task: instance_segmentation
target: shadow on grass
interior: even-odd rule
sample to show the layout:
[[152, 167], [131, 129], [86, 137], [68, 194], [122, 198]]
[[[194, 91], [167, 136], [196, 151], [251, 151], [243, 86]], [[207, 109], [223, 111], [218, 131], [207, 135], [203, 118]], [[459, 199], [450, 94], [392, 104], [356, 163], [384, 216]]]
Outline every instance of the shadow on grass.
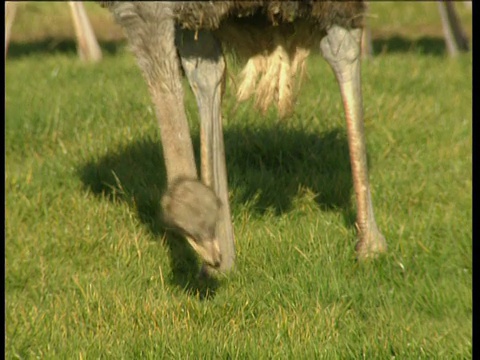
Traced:
[[419, 38], [415, 40], [396, 35], [386, 38], [379, 38], [372, 40], [373, 54], [376, 55], [388, 53], [407, 53], [411, 52], [423, 55], [445, 56], [447, 54], [445, 40], [440, 37], [429, 37], [427, 36]]
[[[423, 55], [431, 55], [442, 56], [446, 54], [446, 48], [444, 39], [440, 37], [422, 37], [415, 40], [395, 35], [387, 38], [377, 38], [372, 41], [374, 55], [389, 53], [397, 53], [416, 52]], [[8, 50], [8, 58], [17, 58], [37, 54], [56, 52], [76, 54], [76, 43], [74, 39], [60, 39], [51, 37], [40, 41], [24, 42], [10, 42]], [[98, 41], [103, 53], [113, 55], [125, 46], [125, 40], [115, 40], [113, 41]]]
[[[55, 52], [67, 54], [77, 54], [77, 48], [76, 41], [72, 39], [61, 39], [50, 37], [40, 41], [24, 42], [15, 42], [13, 41], [9, 44], [7, 57], [11, 59], [34, 55], [46, 55]], [[100, 48], [104, 54], [114, 55], [125, 46], [125, 41], [99, 41]]]
[[275, 127], [254, 129], [246, 128], [228, 129], [225, 133], [226, 156], [230, 187], [233, 191], [232, 203], [237, 204], [247, 204], [258, 213], [271, 212], [277, 215], [290, 211], [292, 207], [292, 202], [299, 193], [307, 190], [315, 194], [316, 203], [324, 210], [346, 209], [350, 207], [352, 184], [347, 141], [344, 129], [336, 129], [318, 134], [300, 130], [284, 128], [280, 125]]
[[[307, 133], [299, 130], [284, 129], [280, 126], [252, 129], [229, 127], [225, 132], [225, 139], [230, 190], [233, 194], [231, 204], [234, 212], [236, 206], [248, 204], [254, 212], [272, 211], [276, 214], [287, 212], [292, 208], [292, 202], [301, 189], [307, 189], [317, 195], [315, 201], [325, 210], [338, 210], [343, 213], [348, 226], [353, 226], [355, 213], [351, 203], [352, 183], [346, 135], [342, 128], [318, 134]], [[186, 241], [164, 227], [161, 220], [160, 198], [166, 186], [166, 177], [160, 142], [149, 139], [139, 139], [133, 143], [109, 153], [100, 158], [81, 165], [79, 175], [86, 188], [98, 196], [105, 196], [113, 201], [126, 201], [137, 211], [139, 219], [156, 237], [165, 239], [164, 243], [168, 249], [172, 271], [172, 283], [187, 292], [204, 298], [214, 295], [218, 282], [198, 278], [199, 264], [196, 256]], [[199, 140], [198, 133], [193, 135], [194, 146], [198, 150]]]
[[149, 229], [156, 238], [161, 239], [168, 250], [172, 271], [171, 282], [180, 287], [188, 294], [197, 295], [201, 298], [207, 298], [213, 295], [218, 284], [214, 279], [206, 279], [198, 276], [200, 265], [194, 252], [185, 240], [178, 235], [163, 226], [160, 205], [161, 195], [166, 186], [164, 162], [162, 157], [161, 144], [148, 139], [141, 139], [125, 147], [109, 153], [98, 160], [93, 160], [81, 165], [78, 170], [79, 175], [85, 187], [98, 196], [104, 196], [112, 201], [125, 201], [135, 209], [141, 222]]

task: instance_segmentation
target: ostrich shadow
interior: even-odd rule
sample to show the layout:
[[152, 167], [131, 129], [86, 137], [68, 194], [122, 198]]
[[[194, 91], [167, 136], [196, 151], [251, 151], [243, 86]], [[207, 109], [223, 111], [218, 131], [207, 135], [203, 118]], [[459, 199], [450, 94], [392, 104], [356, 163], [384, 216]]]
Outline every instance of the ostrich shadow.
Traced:
[[[372, 50], [374, 55], [390, 53], [399, 53], [416, 52], [422, 55], [426, 55], [443, 56], [447, 54], [445, 40], [441, 37], [424, 36], [417, 39], [412, 39], [397, 35], [386, 37], [379, 37], [372, 39]], [[53, 37], [49, 37], [41, 40], [24, 42], [10, 41], [9, 45], [7, 58], [15, 59], [33, 55], [47, 55], [55, 52], [69, 54], [77, 54], [77, 45], [75, 39], [61, 39]], [[113, 55], [123, 50], [126, 45], [126, 41], [122, 39], [123, 40], [99, 41], [99, 45], [103, 53]]]
[[441, 37], [424, 36], [417, 39], [412, 39], [398, 35], [394, 35], [389, 37], [381, 37], [372, 40], [372, 51], [374, 56], [383, 54], [406, 53], [416, 53], [421, 55], [442, 56], [446, 56], [447, 54], [445, 39]]
[[[351, 203], [352, 185], [348, 148], [345, 130], [340, 128], [320, 133], [307, 133], [302, 130], [285, 129], [280, 126], [251, 129], [230, 126], [225, 130], [224, 135], [230, 191], [233, 195], [230, 201], [234, 213], [239, 206], [247, 204], [256, 212], [272, 211], [278, 215], [289, 211], [292, 207], [292, 201], [298, 193], [300, 187], [307, 188], [317, 195], [315, 200], [322, 209], [342, 212], [346, 225], [352, 227], [355, 220], [355, 212]], [[134, 208], [140, 221], [154, 234], [155, 238], [162, 239], [168, 251], [172, 270], [171, 283], [184, 289], [187, 293], [196, 294], [203, 298], [212, 296], [220, 283], [216, 280], [200, 278], [197, 276], [199, 268], [197, 257], [186, 241], [163, 226], [161, 219], [160, 199], [166, 186], [166, 175], [160, 141], [149, 138], [143, 138], [110, 152], [98, 159], [89, 161], [78, 168], [78, 173], [85, 187], [95, 195], [105, 197], [113, 201], [126, 201]], [[199, 137], [197, 133], [192, 135], [195, 148], [199, 147]]]
[[194, 252], [184, 239], [164, 226], [161, 213], [160, 200], [163, 192], [166, 187], [166, 175], [160, 142], [147, 138], [137, 140], [126, 146], [110, 151], [99, 159], [91, 160], [77, 168], [77, 172], [86, 190], [90, 191], [95, 195], [105, 198], [113, 202], [120, 201], [127, 202], [131, 208], [135, 209], [139, 220], [166, 248], [169, 253], [172, 275], [169, 282], [180, 287], [188, 294], [197, 295], [202, 299], [209, 297], [214, 294], [219, 284], [217, 280], [198, 276], [200, 265]]
[[[17, 41], [10, 41], [8, 48], [7, 58], [14, 59], [37, 55], [50, 55], [53, 53], [59, 53], [69, 55], [77, 55], [77, 42], [73, 39], [61, 39], [53, 37], [49, 37], [44, 39], [36, 41], [19, 42]], [[98, 41], [100, 47], [103, 54], [114, 55], [125, 48], [125, 41]]]

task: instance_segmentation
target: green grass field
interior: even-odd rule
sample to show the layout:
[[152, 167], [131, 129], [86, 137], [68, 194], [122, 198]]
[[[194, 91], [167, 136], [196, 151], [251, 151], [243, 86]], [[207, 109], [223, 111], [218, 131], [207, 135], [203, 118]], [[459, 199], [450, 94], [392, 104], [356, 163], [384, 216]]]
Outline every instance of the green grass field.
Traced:
[[[388, 254], [376, 261], [359, 264], [355, 259], [355, 208], [342, 105], [331, 69], [317, 54], [309, 60], [308, 73], [292, 119], [278, 120], [274, 110], [262, 117], [248, 104], [237, 105], [229, 90], [223, 107], [227, 161], [238, 259], [236, 271], [218, 282], [202, 283], [195, 278], [200, 263], [182, 239], [165, 235], [159, 216], [159, 201], [165, 185], [165, 170], [154, 112], [143, 78], [108, 12], [91, 3], [86, 6], [105, 54], [102, 63], [86, 66], [77, 59], [68, 5], [32, 3], [20, 6], [6, 63], [6, 174], [6, 242], [5, 247], [6, 359], [347, 359], [472, 358], [472, 54], [450, 59], [446, 56], [436, 3], [372, 3], [370, 19], [376, 56], [363, 64], [363, 85], [370, 174], [376, 217], [389, 245]], [[199, 144], [199, 130], [194, 97], [187, 91], [186, 105], [195, 144]], [[467, 34], [471, 35], [472, 14], [458, 6]]]

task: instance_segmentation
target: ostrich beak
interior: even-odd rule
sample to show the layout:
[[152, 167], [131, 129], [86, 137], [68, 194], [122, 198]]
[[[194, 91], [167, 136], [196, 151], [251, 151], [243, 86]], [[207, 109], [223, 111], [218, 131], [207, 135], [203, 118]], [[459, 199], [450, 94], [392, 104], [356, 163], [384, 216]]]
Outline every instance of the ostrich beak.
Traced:
[[218, 240], [216, 238], [203, 240], [201, 241], [197, 241], [190, 236], [186, 236], [187, 240], [192, 247], [201, 257], [208, 265], [214, 268], [219, 268], [222, 261], [222, 257], [220, 249]]

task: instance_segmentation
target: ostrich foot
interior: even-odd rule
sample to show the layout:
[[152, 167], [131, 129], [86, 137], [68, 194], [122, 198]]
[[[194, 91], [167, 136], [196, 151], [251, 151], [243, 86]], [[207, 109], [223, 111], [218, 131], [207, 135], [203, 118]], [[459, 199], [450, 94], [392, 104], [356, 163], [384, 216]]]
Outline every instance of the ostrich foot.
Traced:
[[167, 192], [162, 199], [162, 208], [165, 222], [172, 226], [184, 235], [193, 248], [210, 267], [217, 268], [221, 265], [222, 259], [218, 238], [216, 236], [216, 229], [217, 223], [221, 218], [221, 213], [222, 205], [220, 201], [213, 191], [198, 180], [190, 179], [179, 179], [171, 184]]
[[387, 251], [387, 245], [384, 237], [376, 227], [370, 229], [362, 234], [359, 233], [359, 240], [356, 245], [357, 257], [360, 260], [374, 259]]

